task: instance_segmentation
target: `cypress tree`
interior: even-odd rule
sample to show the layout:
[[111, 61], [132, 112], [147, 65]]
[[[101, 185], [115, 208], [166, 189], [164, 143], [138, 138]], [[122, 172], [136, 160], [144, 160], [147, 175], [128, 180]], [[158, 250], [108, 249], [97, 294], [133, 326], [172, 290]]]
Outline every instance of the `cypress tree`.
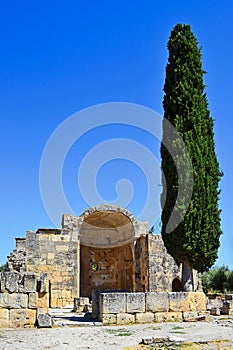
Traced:
[[[163, 105], [164, 109], [163, 138], [161, 145], [161, 153], [163, 174], [162, 179], [163, 189], [161, 197], [162, 208], [162, 236], [167, 250], [174, 258], [178, 264], [182, 263], [182, 277], [183, 291], [193, 291], [193, 281], [192, 272], [193, 268], [201, 272], [208, 270], [215, 263], [220, 242], [221, 229], [220, 224], [220, 211], [218, 207], [219, 193], [218, 185], [222, 175], [220, 171], [215, 151], [213, 120], [210, 114], [203, 79], [204, 73], [201, 60], [201, 50], [195, 37], [189, 25], [178, 24], [172, 29], [168, 43], [169, 54], [164, 87], [164, 96]], [[192, 173], [185, 173], [186, 161], [179, 137], [171, 137], [171, 133], [165, 123], [165, 119], [169, 121], [181, 137], [187, 149], [192, 165]], [[177, 226], [172, 228], [172, 231], [168, 230], [168, 223], [173, 211], [180, 212], [183, 218]], [[187, 211], [183, 213], [182, 209], [190, 186], [190, 175], [193, 179], [193, 188]], [[182, 199], [177, 203], [178, 188], [182, 188]], [[178, 176], [182, 171], [186, 176]]]

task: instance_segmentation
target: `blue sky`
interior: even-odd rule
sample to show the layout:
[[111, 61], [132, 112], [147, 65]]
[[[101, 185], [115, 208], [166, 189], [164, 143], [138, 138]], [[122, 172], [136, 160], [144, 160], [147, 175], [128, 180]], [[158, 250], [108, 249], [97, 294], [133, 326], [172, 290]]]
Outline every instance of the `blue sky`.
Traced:
[[[1, 194], [0, 209], [1, 214], [0, 233], [0, 263], [5, 262], [7, 256], [15, 247], [14, 237], [24, 237], [26, 230], [41, 227], [54, 227], [44, 207], [40, 194], [39, 179], [39, 170], [42, 153], [49, 138], [56, 128], [71, 115], [85, 108], [98, 104], [112, 102], [126, 102], [138, 104], [151, 108], [162, 114], [163, 87], [168, 53], [166, 47], [170, 32], [176, 23], [185, 23], [190, 25], [202, 48], [203, 66], [207, 73], [205, 77], [206, 90], [210, 109], [215, 122], [216, 151], [224, 176], [221, 182], [222, 236], [217, 264], [233, 267], [232, 203], [233, 189], [232, 151], [233, 147], [232, 95], [233, 87], [233, 39], [232, 35], [233, 5], [231, 0], [183, 1], [100, 1], [68, 1], [60, 1], [14, 1], [1, 3], [0, 18], [0, 114], [1, 118], [0, 139], [0, 154], [1, 158], [0, 187]], [[128, 126], [101, 126], [82, 136], [70, 149], [65, 161], [62, 176], [64, 189], [68, 201], [77, 215], [89, 207], [81, 197], [77, 181], [77, 172], [82, 158], [96, 145], [112, 138], [131, 138], [145, 146], [159, 158], [159, 143], [144, 131]], [[106, 202], [113, 201], [116, 195], [115, 186], [118, 179], [126, 178], [130, 180], [134, 188], [134, 195], [128, 207], [137, 217], [146, 198], [147, 187], [145, 173], [132, 162], [116, 159], [105, 164], [97, 174], [97, 187]]]

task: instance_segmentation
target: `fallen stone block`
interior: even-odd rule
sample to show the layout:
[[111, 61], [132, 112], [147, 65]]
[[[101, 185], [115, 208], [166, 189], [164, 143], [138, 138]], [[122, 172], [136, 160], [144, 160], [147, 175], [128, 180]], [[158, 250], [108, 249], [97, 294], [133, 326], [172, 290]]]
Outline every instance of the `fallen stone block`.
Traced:
[[[80, 297], [78, 298], [74, 298], [74, 311], [77, 312], [85, 312], [89, 311], [90, 303], [90, 302], [88, 297]], [[85, 310], [87, 311], [84, 311]]]
[[135, 315], [126, 313], [120, 313], [116, 315], [116, 321], [117, 325], [122, 325], [135, 323]]
[[51, 328], [52, 326], [52, 320], [51, 316], [47, 313], [45, 313], [44, 309], [40, 309], [40, 307], [37, 311], [36, 321], [38, 328]]
[[188, 322], [193, 322], [197, 321], [198, 317], [198, 312], [183, 312], [183, 321]]
[[145, 293], [141, 293], [139, 292], [137, 293], [126, 293], [126, 312], [128, 313], [145, 312]]
[[169, 308], [169, 300], [168, 293], [166, 292], [147, 292], [149, 293], [145, 293], [146, 309], [147, 312], [168, 312]]

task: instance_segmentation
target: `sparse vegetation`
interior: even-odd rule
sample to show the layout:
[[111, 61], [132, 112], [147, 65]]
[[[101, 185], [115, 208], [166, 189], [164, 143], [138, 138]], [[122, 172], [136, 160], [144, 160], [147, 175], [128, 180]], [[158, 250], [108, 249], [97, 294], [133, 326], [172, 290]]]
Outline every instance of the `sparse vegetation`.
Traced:
[[119, 328], [115, 329], [106, 329], [107, 333], [112, 334], [116, 336], [130, 336], [132, 335], [129, 330], [128, 330], [125, 328]]

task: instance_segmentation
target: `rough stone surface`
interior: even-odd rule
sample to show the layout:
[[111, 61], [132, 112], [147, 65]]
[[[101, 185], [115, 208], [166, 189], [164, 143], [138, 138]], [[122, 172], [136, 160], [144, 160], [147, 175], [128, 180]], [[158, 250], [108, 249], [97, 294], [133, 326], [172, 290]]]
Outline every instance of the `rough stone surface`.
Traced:
[[135, 318], [136, 323], [150, 323], [154, 322], [154, 314], [151, 312], [147, 312], [143, 313], [136, 313]]
[[36, 277], [34, 273], [25, 273], [23, 278], [24, 292], [27, 293], [32, 292], [36, 292], [37, 290], [37, 275]]
[[0, 309], [0, 328], [5, 328], [9, 327], [9, 310], [7, 309]]
[[19, 286], [20, 274], [17, 272], [2, 272], [1, 275], [1, 292], [6, 292], [15, 293], [19, 291]]
[[160, 293], [156, 292], [152, 292], [150, 293], [146, 293], [145, 295], [146, 307], [146, 311], [149, 312], [167, 312], [169, 309], [169, 296], [167, 292], [162, 292]]
[[186, 322], [193, 322], [197, 321], [198, 317], [198, 312], [183, 312], [183, 320]]
[[115, 314], [101, 314], [100, 317], [101, 322], [102, 320], [103, 325], [107, 325], [116, 324], [117, 320], [117, 315]]
[[120, 313], [116, 315], [116, 322], [118, 325], [122, 325], [126, 324], [135, 323], [135, 315], [133, 314], [124, 313]]
[[105, 314], [110, 313], [108, 314], [115, 313], [125, 313], [126, 311], [126, 297], [125, 293], [103, 293], [101, 294], [100, 295], [100, 314]]
[[82, 312], [88, 308], [90, 304], [90, 302], [88, 297], [81, 297], [79, 298], [74, 298], [74, 311], [77, 312]]
[[182, 321], [183, 317], [182, 312], [159, 312], [154, 314], [154, 318], [155, 322], [178, 322]]
[[204, 293], [202, 292], [188, 292], [190, 293], [184, 292], [176, 292], [172, 293], [169, 293], [169, 311], [175, 312], [178, 311], [182, 311], [186, 312], [193, 311], [202, 311], [206, 310], [206, 298]]
[[21, 328], [27, 326], [34, 326], [36, 321], [36, 312], [35, 310], [25, 309], [10, 309], [9, 312], [9, 327], [14, 328]]
[[52, 320], [51, 316], [47, 313], [46, 314], [44, 309], [37, 309], [36, 321], [37, 323], [38, 328], [51, 328], [52, 326]]
[[0, 293], [0, 308], [11, 308], [15, 309], [26, 308], [28, 307], [28, 296], [27, 294], [17, 293], [7, 294], [9, 293]]
[[145, 312], [145, 293], [126, 293], [126, 312], [128, 313]]

